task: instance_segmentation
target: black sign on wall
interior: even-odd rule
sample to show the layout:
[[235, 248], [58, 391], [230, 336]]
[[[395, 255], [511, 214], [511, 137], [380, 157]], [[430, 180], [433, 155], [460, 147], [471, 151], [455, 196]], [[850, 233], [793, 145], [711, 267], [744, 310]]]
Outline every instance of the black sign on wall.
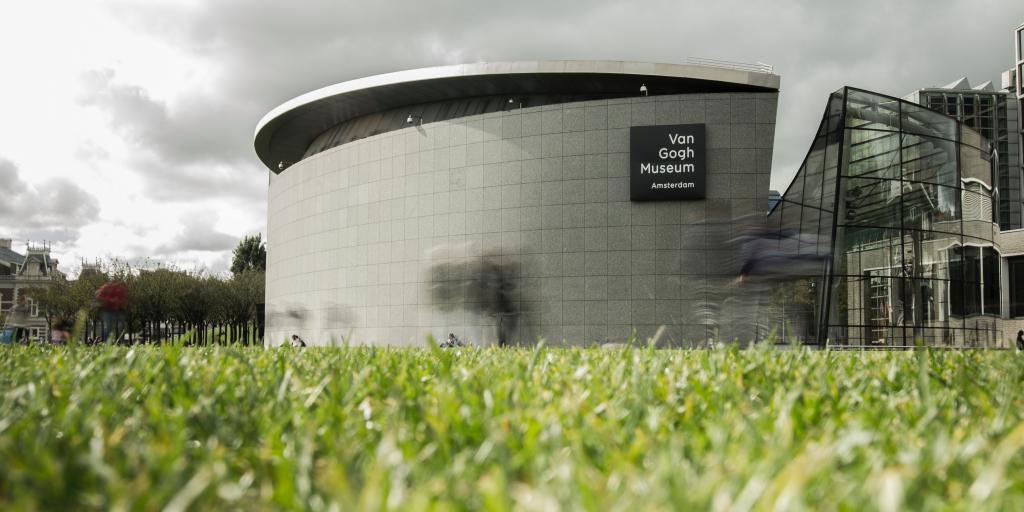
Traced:
[[706, 172], [706, 141], [704, 124], [662, 126], [635, 126], [630, 128], [630, 198], [634, 201], [695, 199], [705, 198]]

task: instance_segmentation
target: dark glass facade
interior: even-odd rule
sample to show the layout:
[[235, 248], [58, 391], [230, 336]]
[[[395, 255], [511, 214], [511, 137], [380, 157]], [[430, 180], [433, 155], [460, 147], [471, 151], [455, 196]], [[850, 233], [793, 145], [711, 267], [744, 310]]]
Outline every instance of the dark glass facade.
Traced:
[[[778, 286], [785, 292], [772, 294], [772, 300], [803, 300], [807, 317], [787, 334], [806, 343], [835, 346], [913, 346], [916, 342], [936, 346], [989, 346], [997, 342], [1000, 303], [999, 254], [993, 243], [997, 227], [993, 220], [993, 167], [984, 137], [948, 116], [914, 103], [853, 88], [845, 88], [832, 94], [809, 153], [779, 205], [768, 214], [769, 229], [779, 231], [779, 252], [797, 261], [819, 261], [818, 267], [802, 265], [802, 275]], [[791, 314], [785, 313], [785, 321], [792, 324]]]

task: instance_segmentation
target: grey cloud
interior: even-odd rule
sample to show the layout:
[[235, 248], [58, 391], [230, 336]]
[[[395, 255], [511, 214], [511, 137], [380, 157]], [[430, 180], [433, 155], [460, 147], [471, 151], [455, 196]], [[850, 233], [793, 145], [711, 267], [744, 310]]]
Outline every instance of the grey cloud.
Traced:
[[238, 241], [236, 237], [215, 230], [210, 219], [211, 215], [209, 212], [198, 212], [183, 219], [184, 230], [169, 242], [155, 249], [157, 254], [170, 255], [174, 253], [189, 251], [198, 251], [209, 252], [226, 251], [234, 248]]
[[[188, 201], [195, 202], [226, 197], [246, 197], [262, 201], [265, 197], [265, 170], [251, 157], [246, 130], [242, 129], [238, 120], [241, 114], [234, 112], [229, 99], [220, 100], [192, 95], [185, 97], [182, 107], [172, 110], [165, 104], [155, 100], [141, 87], [117, 83], [115, 73], [108, 69], [91, 71], [83, 76], [84, 89], [80, 102], [104, 109], [109, 114], [112, 126], [126, 139], [136, 144], [138, 150], [128, 157], [128, 165], [143, 178], [144, 193], [148, 198], [158, 201]], [[82, 158], [107, 158], [107, 154], [102, 147], [82, 147], [77, 154]]]
[[238, 200], [248, 204], [247, 208], [257, 208], [266, 202], [268, 171], [257, 161], [239, 163], [234, 165], [211, 163], [187, 163], [177, 164], [160, 159], [157, 155], [142, 153], [130, 159], [129, 165], [143, 176], [143, 193], [146, 197], [159, 202], [200, 202]]
[[112, 126], [126, 138], [168, 162], [177, 164], [244, 161], [248, 156], [242, 149], [247, 138], [246, 133], [235, 130], [235, 120], [242, 114], [230, 98], [211, 98], [189, 91], [182, 100], [181, 107], [171, 111], [167, 105], [150, 97], [147, 91], [138, 86], [118, 83], [112, 69], [90, 71], [83, 76], [82, 103], [102, 108], [110, 115]]
[[101, 161], [109, 159], [110, 155], [106, 149], [93, 141], [85, 141], [77, 146], [73, 153], [76, 159], [87, 162], [97, 163]]
[[61, 242], [72, 242], [78, 239], [81, 228], [97, 220], [99, 204], [96, 198], [65, 178], [51, 179], [33, 188], [22, 180], [18, 168], [13, 162], [0, 158], [0, 197], [4, 198], [0, 203], [0, 226], [5, 236], [25, 240], [45, 240]]
[[[803, 159], [828, 93], [846, 84], [899, 96], [920, 87], [947, 83], [964, 74], [976, 82], [995, 79], [1012, 64], [1012, 29], [1024, 19], [1024, 4], [1016, 0], [995, 0], [972, 6], [947, 0], [823, 2], [813, 0], [689, 2], [658, 0], [632, 3], [590, 0], [495, 2], [447, 0], [436, 2], [378, 2], [321, 0], [296, 4], [271, 1], [228, 0], [187, 6], [179, 4], [145, 5], [114, 3], [111, 8], [126, 24], [221, 65], [209, 97], [193, 95], [176, 114], [152, 108], [130, 90], [120, 91], [122, 105], [139, 104], [139, 112], [127, 116], [143, 123], [166, 122], [180, 130], [195, 129], [210, 139], [181, 139], [171, 149], [215, 156], [227, 161], [255, 161], [250, 138], [257, 119], [281, 102], [318, 87], [371, 74], [460, 61], [536, 59], [609, 59], [679, 62], [690, 56], [772, 64], [783, 77], [772, 185], [782, 188]], [[232, 107], [212, 109], [207, 125], [185, 125], [205, 119], [201, 114], [184, 114], [188, 108], [203, 113], [222, 103]], [[235, 144], [223, 152], [211, 145]]]

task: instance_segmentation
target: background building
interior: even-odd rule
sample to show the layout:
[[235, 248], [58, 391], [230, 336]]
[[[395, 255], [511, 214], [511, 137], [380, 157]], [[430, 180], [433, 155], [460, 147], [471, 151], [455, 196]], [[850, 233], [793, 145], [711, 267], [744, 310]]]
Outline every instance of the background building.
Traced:
[[[458, 65], [388, 74], [346, 82], [301, 96], [273, 110], [257, 125], [255, 151], [270, 170], [267, 276], [267, 340], [274, 345], [294, 333], [313, 343], [341, 342], [395, 344], [422, 343], [428, 334], [441, 339], [451, 331], [477, 344], [503, 340], [514, 343], [622, 341], [633, 335], [650, 336], [664, 324], [663, 341], [698, 344], [709, 338], [750, 340], [758, 335], [755, 297], [734, 285], [739, 265], [727, 243], [750, 223], [763, 224], [770, 174], [779, 77], [763, 66], [556, 61]], [[696, 130], [694, 163], [703, 158], [703, 194], [675, 200], [637, 201], [633, 156], [647, 145], [664, 144], [666, 130]]]
[[996, 89], [991, 82], [984, 82], [974, 88], [965, 77], [942, 87], [920, 89], [904, 98], [935, 111], [954, 117], [968, 127], [978, 132], [988, 142], [994, 144], [999, 155], [996, 180], [998, 204], [994, 212], [1001, 230], [1006, 231], [1024, 228], [1024, 197], [1021, 168], [1020, 131], [1016, 93]]
[[[33, 300], [23, 292], [28, 289], [49, 286], [53, 279], [63, 276], [57, 268], [58, 260], [51, 257], [49, 244], [27, 244], [25, 255], [12, 251], [12, 239], [0, 239], [0, 316], [3, 316], [4, 326], [26, 328], [31, 339], [44, 340], [48, 337], [48, 326], [45, 316], [41, 313]], [[24, 304], [15, 311], [20, 300]]]

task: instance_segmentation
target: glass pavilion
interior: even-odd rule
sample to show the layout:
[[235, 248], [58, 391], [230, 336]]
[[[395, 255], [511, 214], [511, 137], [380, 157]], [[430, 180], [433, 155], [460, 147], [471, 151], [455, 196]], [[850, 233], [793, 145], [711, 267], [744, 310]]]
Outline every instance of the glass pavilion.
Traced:
[[768, 310], [771, 317], [783, 318], [784, 337], [822, 346], [994, 346], [1002, 339], [998, 322], [1000, 311], [1000, 254], [994, 242], [998, 224], [990, 142], [953, 119], [908, 101], [848, 87], [831, 94], [813, 143], [795, 178], [768, 217], [769, 231], [777, 235], [779, 253], [785, 261], [817, 262], [813, 265], [793, 265], [787, 280], [774, 286]]

